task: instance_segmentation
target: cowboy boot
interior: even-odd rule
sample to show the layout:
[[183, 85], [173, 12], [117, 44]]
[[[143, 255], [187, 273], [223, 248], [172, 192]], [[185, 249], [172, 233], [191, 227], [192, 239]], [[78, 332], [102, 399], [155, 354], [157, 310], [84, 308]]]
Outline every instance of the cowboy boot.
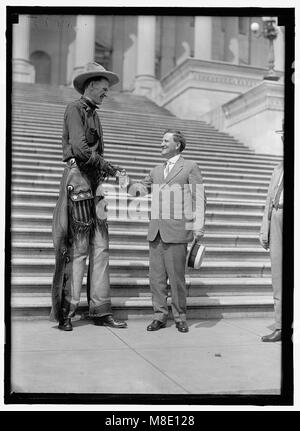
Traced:
[[58, 328], [61, 330], [68, 331], [72, 331], [73, 329], [71, 321], [71, 317], [68, 316], [71, 314], [66, 312], [68, 311], [64, 308], [63, 307], [62, 313], [62, 317], [60, 321], [59, 322]]

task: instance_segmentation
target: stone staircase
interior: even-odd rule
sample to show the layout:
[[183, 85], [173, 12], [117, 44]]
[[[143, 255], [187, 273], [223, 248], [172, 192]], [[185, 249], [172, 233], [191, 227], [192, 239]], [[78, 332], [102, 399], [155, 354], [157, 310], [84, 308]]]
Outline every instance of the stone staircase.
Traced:
[[[259, 246], [258, 235], [269, 180], [273, 169], [280, 157], [256, 154], [227, 134], [219, 132], [204, 122], [180, 120], [145, 98], [127, 93], [111, 92], [99, 113], [104, 131], [105, 157], [112, 162], [125, 168], [131, 177], [138, 180], [144, 177], [155, 164], [161, 162], [159, 147], [163, 133], [168, 127], [183, 131], [187, 139], [187, 147], [184, 153], [185, 158], [197, 161], [203, 175], [208, 201], [207, 208], [205, 241], [207, 250], [201, 271], [188, 270], [186, 279], [188, 288], [188, 317], [197, 318], [269, 315], [273, 309], [269, 254]], [[18, 84], [13, 86], [12, 139], [11, 254], [12, 259], [11, 292], [12, 315], [20, 317], [49, 316], [51, 299], [50, 293], [54, 261], [54, 254], [51, 236], [52, 213], [57, 197], [63, 166], [61, 159], [61, 136], [63, 115], [66, 103], [79, 97], [74, 90], [66, 87], [55, 87], [27, 84]], [[146, 238], [151, 197], [133, 199], [126, 194], [116, 195], [116, 181], [112, 178], [105, 185], [109, 208], [111, 286], [112, 302], [115, 316], [122, 318], [150, 315], [152, 311], [148, 277], [148, 246]], [[84, 285], [81, 310], [86, 309], [86, 298]]]

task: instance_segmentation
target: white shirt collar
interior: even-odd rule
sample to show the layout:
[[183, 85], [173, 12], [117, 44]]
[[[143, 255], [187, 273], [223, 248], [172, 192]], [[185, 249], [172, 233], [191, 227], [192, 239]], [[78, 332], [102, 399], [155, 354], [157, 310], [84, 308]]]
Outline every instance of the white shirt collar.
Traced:
[[178, 160], [180, 158], [180, 154], [178, 154], [174, 156], [167, 160], [166, 159], [166, 163], [173, 164], [175, 164]]

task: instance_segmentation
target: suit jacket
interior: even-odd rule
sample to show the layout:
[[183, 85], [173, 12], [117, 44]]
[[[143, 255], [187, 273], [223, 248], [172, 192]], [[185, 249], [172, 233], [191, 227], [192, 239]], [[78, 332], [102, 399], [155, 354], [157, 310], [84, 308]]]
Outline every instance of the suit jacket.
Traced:
[[266, 201], [260, 232], [263, 240], [269, 242], [270, 225], [272, 212], [272, 208], [273, 200], [275, 196], [277, 189], [278, 184], [280, 180], [281, 175], [283, 172], [283, 162], [276, 166], [273, 172], [269, 186]]
[[143, 196], [152, 192], [151, 215], [147, 237], [148, 241], [153, 241], [159, 232], [163, 241], [167, 243], [186, 243], [193, 240], [193, 233], [204, 233], [205, 210], [206, 200], [202, 176], [199, 168], [194, 161], [185, 160], [181, 155], [166, 178], [164, 180], [164, 164], [162, 163], [153, 168], [149, 174], [141, 182], [135, 183], [130, 183], [129, 189], [129, 193], [135, 196]]

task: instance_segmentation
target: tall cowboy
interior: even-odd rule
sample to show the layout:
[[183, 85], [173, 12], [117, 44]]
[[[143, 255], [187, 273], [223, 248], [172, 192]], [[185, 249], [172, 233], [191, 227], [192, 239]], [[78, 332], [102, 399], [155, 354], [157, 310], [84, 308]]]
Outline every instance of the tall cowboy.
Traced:
[[55, 268], [52, 289], [52, 308], [51, 317], [59, 322], [59, 329], [70, 332], [73, 328], [71, 320], [78, 308], [87, 258], [89, 256], [89, 265], [87, 277], [87, 293], [89, 308], [89, 315], [96, 325], [103, 325], [118, 328], [124, 328], [128, 325], [124, 322], [115, 321], [112, 315], [110, 292], [107, 212], [102, 185], [104, 179], [109, 176], [118, 176], [121, 172], [103, 158], [104, 145], [102, 128], [96, 109], [100, 107], [110, 87], [119, 81], [118, 75], [105, 69], [97, 63], [88, 63], [85, 72], [75, 77], [73, 82], [74, 88], [83, 96], [67, 105], [64, 116], [62, 143], [63, 159], [65, 166], [61, 182], [59, 197], [54, 211], [53, 222], [53, 239], [56, 255]]

